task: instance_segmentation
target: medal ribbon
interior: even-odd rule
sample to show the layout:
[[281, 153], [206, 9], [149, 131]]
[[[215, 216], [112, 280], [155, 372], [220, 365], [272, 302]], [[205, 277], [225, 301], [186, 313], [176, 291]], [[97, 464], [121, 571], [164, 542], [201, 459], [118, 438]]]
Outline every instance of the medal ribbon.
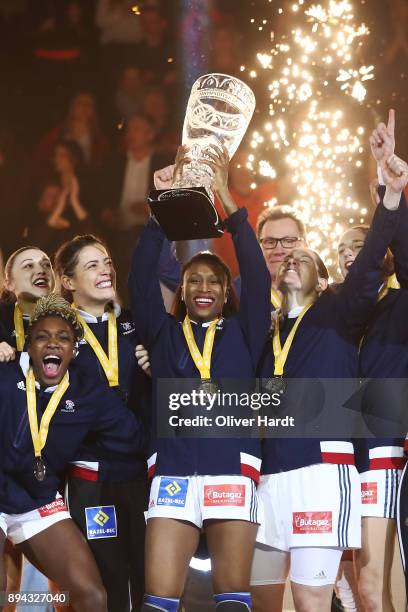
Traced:
[[275, 376], [283, 376], [284, 367], [296, 332], [301, 322], [307, 311], [313, 304], [308, 304], [303, 308], [289, 334], [282, 349], [280, 340], [279, 317], [273, 331], [273, 351], [275, 360], [274, 373]]
[[51, 396], [40, 422], [40, 427], [38, 427], [38, 422], [36, 406], [36, 398], [35, 377], [31, 367], [26, 374], [26, 384], [27, 406], [31, 435], [34, 447], [35, 457], [41, 457], [41, 452], [45, 445], [48, 437], [49, 425], [54, 414], [62, 397], [69, 385], [68, 371], [64, 376]]
[[84, 328], [84, 337], [95, 353], [106, 375], [110, 387], [114, 387], [119, 386], [118, 348], [117, 335], [117, 330], [116, 317], [113, 311], [110, 311], [108, 315], [108, 356], [105, 352], [94, 334], [78, 312], [78, 317]]
[[21, 310], [17, 302], [16, 301], [14, 309], [14, 325], [16, 337], [16, 343], [17, 351], [22, 352], [24, 348], [25, 340], [25, 333], [24, 329], [23, 318]]
[[276, 310], [281, 308], [282, 306], [282, 300], [280, 295], [278, 291], [272, 288], [271, 291], [271, 303], [275, 309]]
[[381, 289], [379, 293], [378, 300], [379, 301], [381, 301], [388, 293], [389, 289], [399, 289], [400, 285], [395, 274], [389, 276]]
[[206, 332], [205, 341], [204, 343], [203, 354], [200, 353], [194, 337], [190, 320], [188, 316], [186, 316], [183, 322], [183, 330], [190, 354], [196, 366], [200, 373], [201, 380], [207, 380], [211, 379], [211, 358], [215, 336], [216, 326], [220, 319], [216, 319], [210, 323]]

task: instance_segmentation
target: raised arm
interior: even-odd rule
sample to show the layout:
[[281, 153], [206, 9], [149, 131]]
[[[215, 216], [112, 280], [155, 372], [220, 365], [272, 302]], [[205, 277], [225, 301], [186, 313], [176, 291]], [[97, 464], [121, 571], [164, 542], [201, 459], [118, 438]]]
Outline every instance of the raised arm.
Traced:
[[263, 349], [271, 321], [270, 301], [271, 279], [262, 253], [254, 232], [247, 220], [248, 215], [246, 209], [238, 209], [229, 192], [227, 183], [228, 177], [228, 155], [225, 149], [217, 155], [210, 155], [213, 161], [211, 166], [215, 173], [213, 188], [227, 216], [225, 223], [227, 230], [231, 233], [240, 270], [241, 284], [240, 309], [238, 317], [250, 349], [255, 367], [256, 367]]
[[[377, 197], [377, 204], [384, 198], [385, 192], [384, 175], [382, 167], [388, 163], [395, 164], [404, 162], [395, 156], [395, 130], [396, 116], [395, 112], [392, 108], [389, 112], [387, 124], [381, 122], [375, 127], [370, 138], [371, 152], [377, 164], [380, 185]], [[390, 246], [395, 259], [395, 270], [398, 280], [402, 287], [408, 288], [408, 209], [404, 193], [402, 190], [400, 205], [400, 217], [398, 227], [393, 240]]]
[[372, 312], [378, 298], [378, 292], [382, 282], [382, 271], [384, 259], [388, 248], [396, 234], [400, 220], [400, 210], [399, 205], [403, 180], [402, 176], [398, 176], [394, 170], [398, 170], [387, 162], [382, 165], [383, 174], [386, 187], [384, 196], [377, 208], [374, 215], [371, 227], [363, 247], [356, 259], [339, 292], [340, 311], [350, 330], [357, 335], [362, 333]]
[[143, 230], [139, 242], [134, 251], [132, 258], [128, 284], [130, 301], [133, 319], [137, 332], [143, 343], [147, 348], [151, 347], [167, 316], [161, 292], [159, 278], [159, 263], [164, 237], [162, 229], [152, 217]]

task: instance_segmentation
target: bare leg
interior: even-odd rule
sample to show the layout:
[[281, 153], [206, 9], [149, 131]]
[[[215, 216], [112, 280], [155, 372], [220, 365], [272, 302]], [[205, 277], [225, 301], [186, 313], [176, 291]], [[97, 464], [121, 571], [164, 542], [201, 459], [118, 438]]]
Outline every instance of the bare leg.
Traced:
[[[0, 591], [5, 591], [6, 589], [7, 580], [4, 559], [4, 552], [5, 542], [6, 538], [4, 532], [0, 528]], [[4, 609], [0, 606], [0, 612]]]
[[280, 583], [280, 584], [267, 585], [251, 586], [251, 592], [254, 612], [282, 612], [285, 584]]
[[190, 561], [198, 545], [200, 530], [193, 524], [183, 521], [167, 518], [152, 518], [147, 521], [146, 533], [145, 556], [146, 586], [146, 593], [160, 597], [180, 598], [182, 594]]
[[391, 587], [391, 569], [394, 549], [396, 529], [395, 520], [377, 517], [364, 517], [362, 521], [362, 549], [355, 551], [355, 561], [357, 573], [359, 593], [366, 612], [396, 612], [392, 602]]
[[250, 574], [256, 534], [259, 525], [250, 522], [237, 520], [208, 520], [205, 524], [208, 545], [212, 563], [213, 587], [216, 593], [249, 591]]
[[96, 564], [83, 536], [71, 519], [66, 519], [55, 524], [17, 546], [29, 560], [35, 566], [50, 579], [57, 584], [60, 590], [69, 592], [70, 602], [76, 612], [106, 612], [106, 595]]
[[[4, 553], [7, 576], [7, 591], [16, 592], [20, 590], [22, 567], [22, 556], [11, 543], [9, 540], [6, 540]], [[4, 612], [15, 612], [16, 608], [16, 605], [12, 604], [4, 606]]]

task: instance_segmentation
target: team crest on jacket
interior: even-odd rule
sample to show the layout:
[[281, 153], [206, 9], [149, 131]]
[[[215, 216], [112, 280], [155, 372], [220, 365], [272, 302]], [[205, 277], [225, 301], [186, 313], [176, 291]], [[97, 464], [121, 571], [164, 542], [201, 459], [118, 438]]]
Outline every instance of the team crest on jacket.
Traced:
[[61, 408], [61, 412], [67, 412], [71, 413], [75, 412], [75, 403], [71, 400], [66, 400], [65, 402], [65, 406]]
[[124, 335], [128, 334], [134, 331], [134, 327], [133, 323], [127, 321], [125, 322], [120, 322], [121, 327]]
[[17, 382], [17, 387], [19, 390], [26, 391], [25, 381], [21, 381]]

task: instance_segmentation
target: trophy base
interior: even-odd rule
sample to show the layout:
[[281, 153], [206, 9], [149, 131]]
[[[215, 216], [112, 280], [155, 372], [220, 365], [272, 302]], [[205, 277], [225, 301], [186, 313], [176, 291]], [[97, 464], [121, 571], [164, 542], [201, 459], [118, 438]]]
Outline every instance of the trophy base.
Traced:
[[149, 195], [148, 200], [151, 210], [169, 240], [174, 241], [190, 240], [221, 237], [223, 233], [223, 223], [216, 210], [204, 187], [194, 187], [192, 188], [179, 188], [167, 190], [153, 190]]

